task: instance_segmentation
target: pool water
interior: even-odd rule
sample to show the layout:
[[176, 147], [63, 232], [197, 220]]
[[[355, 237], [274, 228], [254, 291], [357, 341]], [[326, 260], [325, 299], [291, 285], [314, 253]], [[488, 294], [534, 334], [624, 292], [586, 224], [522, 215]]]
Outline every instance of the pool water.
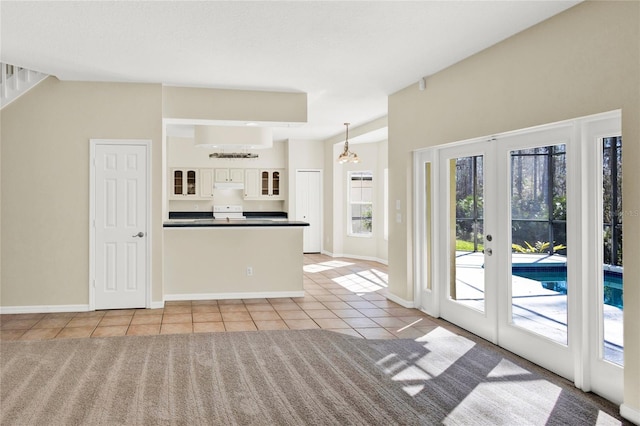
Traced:
[[[512, 274], [540, 282], [544, 288], [564, 294], [567, 292], [567, 276], [566, 267], [551, 266], [523, 267], [518, 267], [514, 266]], [[609, 271], [604, 271], [604, 303], [608, 305], [617, 307], [623, 309], [623, 278], [621, 273]]]

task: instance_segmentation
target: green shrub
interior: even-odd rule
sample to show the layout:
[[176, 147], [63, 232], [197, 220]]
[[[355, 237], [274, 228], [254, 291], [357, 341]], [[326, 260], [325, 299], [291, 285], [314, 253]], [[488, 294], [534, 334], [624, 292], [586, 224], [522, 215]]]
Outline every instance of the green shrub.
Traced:
[[[512, 244], [512, 250], [517, 253], [549, 253], [550, 242], [543, 242], [537, 241], [533, 246], [526, 241], [525, 242], [526, 248], [518, 244]], [[567, 248], [562, 244], [556, 245], [552, 247], [554, 252]]]

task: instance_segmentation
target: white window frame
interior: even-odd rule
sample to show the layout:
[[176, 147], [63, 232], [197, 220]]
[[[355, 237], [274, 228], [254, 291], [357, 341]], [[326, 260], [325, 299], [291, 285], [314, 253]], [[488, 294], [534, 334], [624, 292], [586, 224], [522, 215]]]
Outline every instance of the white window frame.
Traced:
[[[373, 171], [369, 170], [356, 170], [347, 172], [347, 235], [351, 237], [366, 238], [373, 238], [373, 225], [375, 188], [372, 188], [372, 199], [370, 202], [358, 201], [351, 201], [351, 190], [352, 176], [356, 174], [363, 174], [367, 173], [371, 175], [371, 179], [372, 185], [374, 180]], [[352, 205], [371, 205], [372, 216], [371, 221], [372, 219], [371, 231], [367, 233], [357, 233], [353, 232], [352, 219]]]

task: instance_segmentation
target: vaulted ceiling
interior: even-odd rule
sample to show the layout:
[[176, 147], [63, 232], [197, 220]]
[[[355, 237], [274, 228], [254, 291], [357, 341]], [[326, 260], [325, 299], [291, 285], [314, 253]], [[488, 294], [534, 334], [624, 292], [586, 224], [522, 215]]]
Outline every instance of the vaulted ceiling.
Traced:
[[186, 86], [303, 92], [308, 93], [308, 123], [301, 127], [275, 130], [275, 138], [322, 139], [341, 133], [347, 120], [356, 126], [386, 115], [388, 95], [413, 83], [428, 76], [575, 5], [579, 1], [298, 1], [219, 1], [199, 2], [183, 1], [161, 2], [128, 1], [70, 2], [63, 1], [35, 2], [3, 0], [0, 4], [1, 40], [0, 61], [51, 74], [62, 80], [134, 82], [147, 82]]

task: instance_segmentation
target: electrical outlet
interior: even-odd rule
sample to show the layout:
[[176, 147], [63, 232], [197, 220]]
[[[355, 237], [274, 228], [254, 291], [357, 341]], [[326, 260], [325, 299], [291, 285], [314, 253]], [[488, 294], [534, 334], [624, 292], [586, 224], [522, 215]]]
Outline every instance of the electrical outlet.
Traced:
[[249, 276], [253, 276], [253, 267], [251, 266], [247, 266], [246, 271], [246, 275]]

